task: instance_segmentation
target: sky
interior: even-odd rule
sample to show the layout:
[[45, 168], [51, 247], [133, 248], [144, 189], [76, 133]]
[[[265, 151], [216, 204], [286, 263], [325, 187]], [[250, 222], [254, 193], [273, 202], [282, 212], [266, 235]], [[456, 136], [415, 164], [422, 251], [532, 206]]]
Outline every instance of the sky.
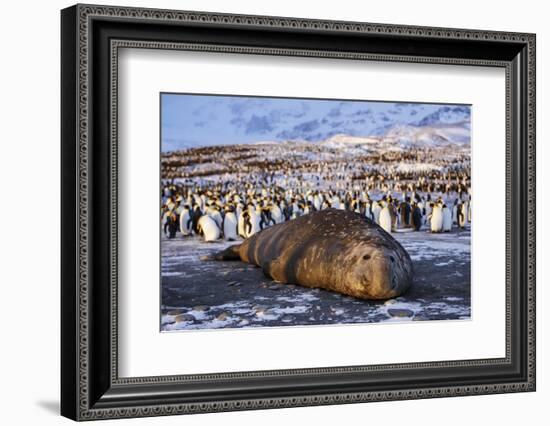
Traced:
[[264, 141], [277, 141], [294, 140], [315, 142], [325, 140], [337, 134], [344, 134], [354, 136], [367, 136], [384, 135], [388, 130], [397, 125], [426, 126], [442, 126], [454, 123], [470, 123], [470, 106], [437, 104], [330, 100], [291, 98], [254, 97], [187, 94], [172, 94], [162, 93], [161, 98], [161, 148], [163, 152], [210, 145], [243, 144]]

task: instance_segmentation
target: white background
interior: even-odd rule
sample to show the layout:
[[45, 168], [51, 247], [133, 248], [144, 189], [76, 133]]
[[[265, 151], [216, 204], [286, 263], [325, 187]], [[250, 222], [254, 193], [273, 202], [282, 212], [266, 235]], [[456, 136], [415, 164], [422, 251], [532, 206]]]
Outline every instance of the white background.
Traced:
[[[505, 74], [502, 68], [472, 67], [423, 64], [379, 63], [292, 57], [272, 57], [260, 55], [232, 55], [216, 53], [123, 49], [119, 56], [119, 184], [121, 197], [119, 205], [119, 374], [124, 377], [298, 368], [465, 359], [496, 358], [505, 356], [505, 211]], [[143, 226], [158, 222], [158, 170], [159, 91], [333, 98], [460, 103], [472, 103], [473, 211], [472, 252], [472, 319], [464, 321], [427, 321], [404, 324], [356, 324], [352, 326], [288, 327], [164, 333], [158, 333], [159, 281], [159, 239], [157, 226]], [[217, 348], [230, 348], [220, 358]], [[331, 85], [319, 83], [331, 80]]]
[[[59, 9], [68, 6], [70, 2], [53, 0], [48, 2], [27, 1], [3, 3], [1, 32], [2, 60], [0, 84], [1, 123], [0, 128], [0, 187], [2, 199], [0, 213], [0, 236], [2, 246], [0, 314], [3, 340], [0, 361], [2, 424], [69, 424], [68, 420], [58, 417], [59, 371], [59, 46]], [[544, 2], [534, 0], [485, 2], [465, 0], [446, 5], [438, 1], [359, 2], [351, 0], [330, 2], [283, 0], [264, 2], [239, 0], [139, 1], [105, 1], [106, 4], [124, 4], [136, 6], [262, 14], [408, 24], [536, 32], [537, 37], [538, 175], [538, 260], [538, 391], [534, 393], [307, 408], [149, 419], [119, 420], [119, 424], [159, 424], [218, 425], [297, 424], [301, 422], [329, 425], [345, 422], [421, 425], [441, 424], [462, 426], [487, 421], [499, 425], [530, 424], [546, 424], [548, 420], [547, 404], [550, 399], [549, 337], [550, 331], [548, 272], [544, 265], [550, 255], [548, 222], [545, 217], [549, 208], [547, 187], [550, 183], [550, 171], [546, 164], [549, 158], [547, 117], [550, 113], [547, 78], [550, 73], [550, 36]], [[32, 201], [26, 201], [22, 191], [33, 191]], [[101, 424], [118, 424], [112, 420]]]

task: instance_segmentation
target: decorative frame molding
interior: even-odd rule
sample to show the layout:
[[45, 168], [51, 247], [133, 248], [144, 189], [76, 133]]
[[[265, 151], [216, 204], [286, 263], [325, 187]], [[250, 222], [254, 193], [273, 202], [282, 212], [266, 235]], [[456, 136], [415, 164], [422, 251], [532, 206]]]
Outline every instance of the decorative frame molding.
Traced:
[[[535, 38], [532, 34], [255, 16], [84, 5], [77, 5], [62, 11], [62, 207], [64, 217], [62, 235], [62, 414], [76, 420], [83, 420], [314, 405], [527, 391], [535, 390]], [[506, 193], [507, 197], [506, 240], [506, 358], [494, 359], [349, 367], [135, 378], [118, 378], [117, 275], [117, 123], [118, 52], [120, 48], [172, 49], [247, 54], [306, 56], [328, 58], [502, 67], [506, 69]], [[328, 383], [331, 375], [351, 375], [386, 372], [397, 374], [411, 370], [439, 370], [439, 376], [453, 368], [490, 367], [516, 370], [515, 379], [459, 385], [416, 387], [399, 386], [394, 389], [361, 390], [282, 394], [274, 391], [271, 396], [242, 398], [237, 395], [172, 399], [163, 397], [162, 387], [193, 385], [219, 387], [224, 380], [238, 379], [255, 381], [310, 376]], [[328, 36], [372, 37], [374, 52], [272, 46], [268, 47], [163, 39], [156, 41], [135, 38], [133, 33], [117, 38], [128, 22], [138, 23], [149, 32], [176, 25], [182, 28], [223, 28], [230, 31], [272, 31], [297, 35], [313, 32]], [[438, 44], [480, 46], [480, 53], [472, 52], [469, 57], [417, 54], [383, 53], [384, 40], [423, 43], [435, 51]], [[102, 264], [100, 270], [93, 252], [99, 240], [109, 253], [108, 265]], [[109, 171], [105, 182], [96, 176], [97, 158], [110, 159], [102, 168]], [[101, 201], [94, 189], [101, 185], [109, 190], [108, 199]], [[93, 281], [96, 275], [109, 278], [105, 288]], [[511, 215], [514, 196], [521, 209], [518, 216]], [[99, 128], [97, 115], [109, 120], [107, 129]], [[109, 237], [98, 237], [96, 228], [108, 227]], [[139, 386], [140, 393], [150, 392], [151, 398], [141, 398], [134, 393]], [[517, 265], [511, 261], [514, 252], [523, 254]], [[106, 135], [108, 143], [101, 147], [95, 141]], [[490, 56], [484, 49], [499, 46]], [[109, 306], [100, 312], [97, 303]], [[98, 220], [97, 209], [106, 210]], [[521, 309], [514, 308], [513, 302], [521, 302]], [[102, 37], [103, 24], [109, 36]]]

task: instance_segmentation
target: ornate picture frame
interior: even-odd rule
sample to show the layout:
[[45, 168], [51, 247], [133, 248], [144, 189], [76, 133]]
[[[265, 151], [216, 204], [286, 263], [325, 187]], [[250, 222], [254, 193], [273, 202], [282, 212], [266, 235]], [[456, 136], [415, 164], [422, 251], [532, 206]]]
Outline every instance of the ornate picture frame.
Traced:
[[[62, 90], [61, 151], [62, 230], [61, 331], [61, 414], [75, 420], [85, 420], [257, 409], [531, 391], [535, 390], [535, 34], [347, 22], [86, 5], [77, 5], [61, 11]], [[119, 200], [117, 132], [118, 49], [125, 48], [181, 50], [376, 61], [497, 67], [506, 70], [506, 354], [505, 358], [349, 366], [328, 366], [321, 368], [142, 377], [118, 377], [118, 226], [116, 213]]]

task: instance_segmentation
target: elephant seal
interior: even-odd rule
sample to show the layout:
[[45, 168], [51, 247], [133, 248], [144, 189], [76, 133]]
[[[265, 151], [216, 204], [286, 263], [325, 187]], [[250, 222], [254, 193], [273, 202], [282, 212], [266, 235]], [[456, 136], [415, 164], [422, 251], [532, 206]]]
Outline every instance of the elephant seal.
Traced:
[[385, 299], [397, 297], [408, 289], [412, 281], [413, 269], [411, 259], [403, 247], [390, 235], [374, 222], [355, 212], [331, 208], [324, 210], [310, 213], [284, 223], [274, 225], [251, 236], [239, 244], [231, 246], [213, 256], [213, 260], [240, 260], [260, 266], [266, 275], [279, 282], [329, 290], [363, 299]]

